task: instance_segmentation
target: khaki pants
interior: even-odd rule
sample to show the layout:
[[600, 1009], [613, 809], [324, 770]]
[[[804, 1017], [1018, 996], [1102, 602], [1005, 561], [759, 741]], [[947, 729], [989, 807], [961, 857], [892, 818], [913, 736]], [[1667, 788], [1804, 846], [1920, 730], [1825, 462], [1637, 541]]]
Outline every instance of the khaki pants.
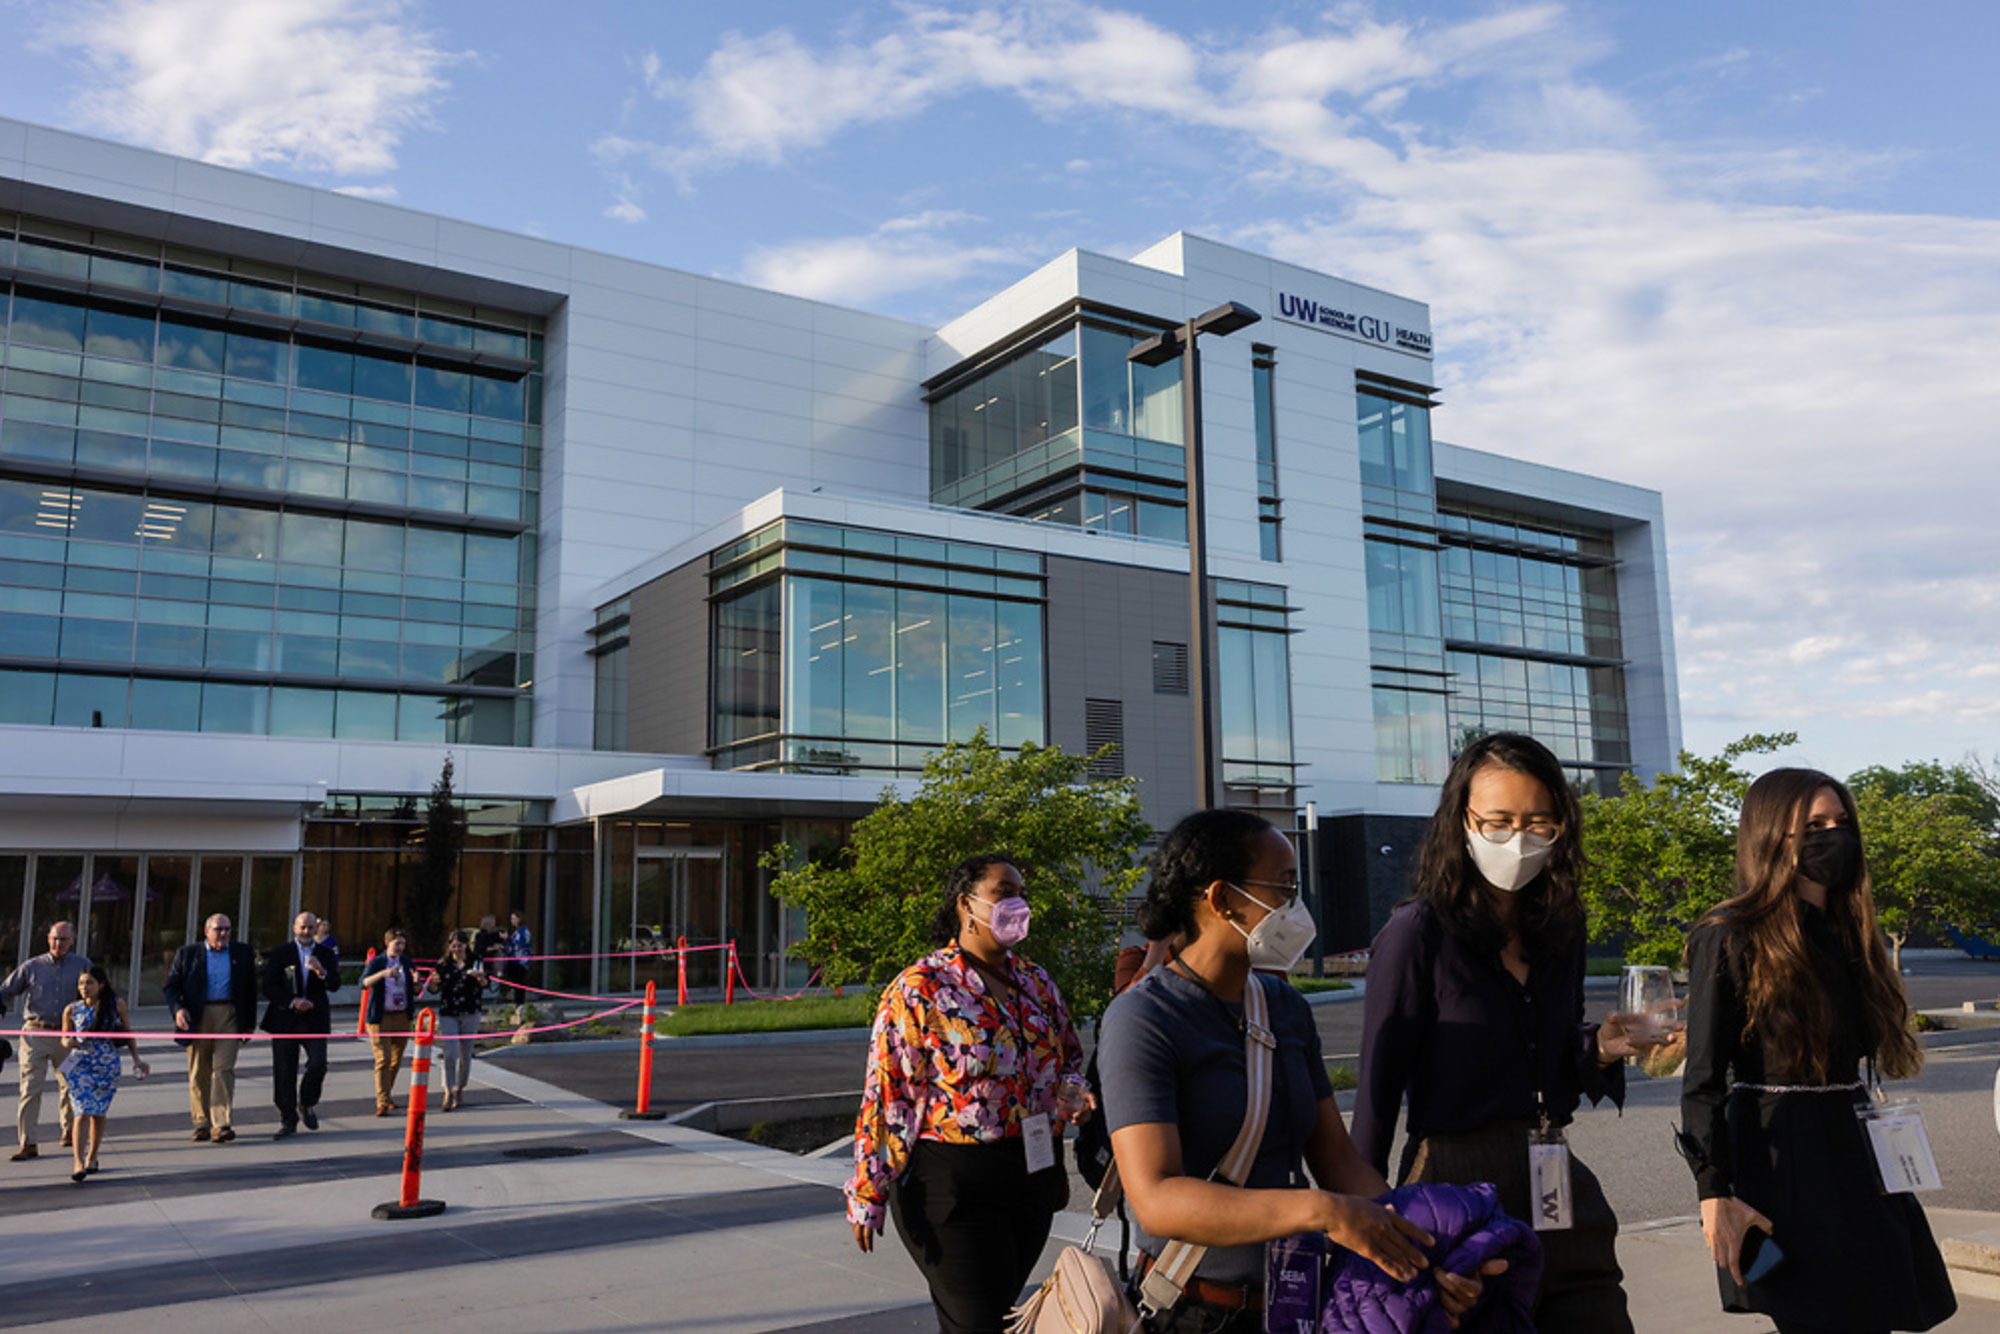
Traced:
[[[195, 1128], [225, 1128], [231, 1126], [236, 1063], [241, 1043], [235, 1040], [205, 1040], [189, 1044], [189, 1095], [192, 1120]], [[209, 1002], [204, 1008], [193, 1030], [200, 1033], [231, 1033], [235, 1031], [235, 1007], [227, 1002]]]
[[[40, 1117], [43, 1092], [53, 1067], [59, 1066], [68, 1054], [57, 1031], [51, 1030], [43, 1034], [23, 1035], [19, 1074], [18, 1139], [22, 1147], [36, 1145], [36, 1132]], [[57, 1073], [56, 1078], [59, 1085], [59, 1115], [63, 1136], [70, 1137], [75, 1116], [65, 1081]]]
[[378, 1108], [391, 1105], [395, 1080], [400, 1070], [404, 1051], [411, 1028], [411, 1019], [407, 1013], [399, 1014], [387, 1013], [381, 1023], [367, 1025], [374, 1054], [375, 1097]]

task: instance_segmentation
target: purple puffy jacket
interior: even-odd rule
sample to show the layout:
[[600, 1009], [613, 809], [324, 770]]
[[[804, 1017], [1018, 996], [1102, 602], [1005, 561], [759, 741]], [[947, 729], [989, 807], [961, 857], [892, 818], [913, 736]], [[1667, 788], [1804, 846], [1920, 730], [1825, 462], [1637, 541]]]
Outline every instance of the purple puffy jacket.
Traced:
[[1508, 1271], [1486, 1279], [1483, 1297], [1459, 1325], [1459, 1334], [1536, 1334], [1531, 1312], [1542, 1269], [1541, 1244], [1530, 1226], [1506, 1214], [1499, 1206], [1494, 1185], [1482, 1183], [1467, 1187], [1428, 1183], [1402, 1187], [1377, 1200], [1421, 1227], [1435, 1239], [1427, 1254], [1432, 1266], [1405, 1285], [1394, 1281], [1371, 1261], [1349, 1251], [1337, 1251], [1319, 1325], [1320, 1334], [1449, 1334], [1450, 1326], [1432, 1273], [1439, 1268], [1470, 1276], [1491, 1259], [1508, 1260]]

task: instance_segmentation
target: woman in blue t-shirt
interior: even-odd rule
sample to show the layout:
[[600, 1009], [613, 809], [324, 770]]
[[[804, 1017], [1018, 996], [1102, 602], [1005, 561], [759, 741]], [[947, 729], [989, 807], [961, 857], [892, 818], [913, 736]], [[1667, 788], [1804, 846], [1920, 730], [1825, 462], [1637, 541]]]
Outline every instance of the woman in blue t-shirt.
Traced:
[[[1169, 833], [1156, 855], [1137, 923], [1149, 939], [1181, 942], [1168, 961], [1113, 1000], [1101, 1023], [1098, 1056], [1111, 1143], [1148, 1267], [1170, 1239], [1208, 1247], [1180, 1301], [1152, 1321], [1154, 1331], [1261, 1331], [1264, 1241], [1315, 1232], [1371, 1260], [1397, 1281], [1412, 1279], [1427, 1262], [1420, 1248], [1432, 1242], [1422, 1229], [1372, 1202], [1388, 1185], [1353, 1149], [1335, 1102], [1310, 1009], [1294, 987], [1263, 981], [1269, 1025], [1276, 1039], [1269, 1116], [1244, 1187], [1207, 1179], [1239, 1134], [1248, 1098], [1242, 1001], [1258, 970], [1288, 971], [1317, 931], [1298, 895], [1297, 863], [1289, 841], [1267, 822], [1245, 811], [1205, 810], [1186, 817]], [[1479, 1282], [1439, 1274], [1449, 1310], [1462, 1311], [1478, 1298]]]

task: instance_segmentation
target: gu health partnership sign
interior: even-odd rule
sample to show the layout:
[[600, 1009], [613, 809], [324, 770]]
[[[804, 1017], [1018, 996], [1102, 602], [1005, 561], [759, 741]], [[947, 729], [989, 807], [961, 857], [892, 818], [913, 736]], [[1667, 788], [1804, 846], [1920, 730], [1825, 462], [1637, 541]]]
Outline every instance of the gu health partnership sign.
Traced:
[[1279, 318], [1428, 358], [1432, 355], [1432, 340], [1429, 331], [1404, 327], [1383, 316], [1355, 312], [1281, 290], [1277, 295], [1277, 313]]

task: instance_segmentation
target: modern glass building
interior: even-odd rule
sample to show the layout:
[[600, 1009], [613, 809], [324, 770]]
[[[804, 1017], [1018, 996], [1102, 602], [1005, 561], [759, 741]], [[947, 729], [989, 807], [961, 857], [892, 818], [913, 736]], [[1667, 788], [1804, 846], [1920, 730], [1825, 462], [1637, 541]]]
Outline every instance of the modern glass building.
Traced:
[[629, 954], [661, 940], [735, 941], [753, 985], [799, 982], [796, 915], [771, 898], [759, 859], [777, 843], [824, 849], [941, 743], [973, 736], [1099, 752], [1099, 771], [1136, 775], [1150, 818], [1164, 827], [1194, 802], [1186, 435], [1180, 367], [1132, 363], [1135, 344], [1226, 299], [1262, 312], [1249, 330], [1205, 342], [1201, 398], [1220, 790], [1295, 830], [1317, 809], [1331, 944], [1358, 944], [1402, 889], [1403, 858], [1456, 744], [1488, 728], [1523, 727], [1545, 738], [1586, 785], [1669, 764], [1679, 737], [1660, 498], [1650, 491], [1444, 444], [1425, 305], [1182, 234], [1126, 260], [1070, 251], [940, 329], [830, 306], [14, 122], [0, 121], [0, 959], [23, 956], [52, 916], [77, 920], [83, 949], [150, 1000], [166, 959], [209, 911], [229, 910], [261, 946], [305, 906], [358, 947], [404, 914], [422, 837], [422, 800], [448, 757], [471, 820], [453, 920], [521, 908], [551, 954], [550, 981], [622, 992], [657, 974]]

